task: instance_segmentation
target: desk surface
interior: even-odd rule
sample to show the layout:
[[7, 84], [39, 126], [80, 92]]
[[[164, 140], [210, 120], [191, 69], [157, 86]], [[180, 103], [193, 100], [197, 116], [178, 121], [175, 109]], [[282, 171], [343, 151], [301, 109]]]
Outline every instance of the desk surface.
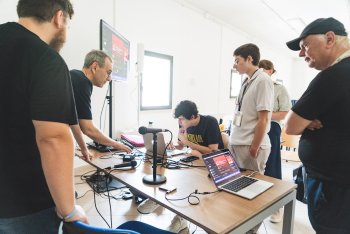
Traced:
[[[290, 209], [290, 215], [285, 215], [284, 221], [290, 221], [289, 227], [283, 227], [283, 233], [292, 233], [292, 227], [294, 214], [295, 192], [296, 185], [289, 182], [279, 180], [259, 174], [256, 175], [257, 178], [272, 182], [274, 186], [252, 200], [248, 200], [232, 194], [223, 191], [206, 195], [197, 195], [200, 199], [200, 205], [190, 205], [187, 200], [175, 201], [166, 201], [164, 192], [158, 189], [159, 185], [150, 185], [142, 183], [142, 178], [146, 175], [152, 174], [152, 166], [150, 163], [138, 161], [140, 166], [132, 170], [115, 170], [111, 173], [113, 177], [146, 196], [172, 211], [176, 213], [210, 233], [227, 233], [238, 228], [256, 217], [264, 211], [269, 210], [263, 215], [267, 217], [277, 208], [272, 206], [277, 204], [279, 207], [291, 203]], [[165, 184], [171, 186], [175, 186], [178, 190], [168, 195], [168, 198], [182, 198], [186, 197], [197, 189], [200, 192], [212, 192], [216, 190], [214, 183], [208, 176], [207, 168], [166, 169], [157, 166], [157, 173], [166, 176], [167, 180]], [[93, 152], [95, 158], [89, 163], [100, 169], [122, 163], [121, 159], [117, 157], [112, 157], [104, 160], [98, 157], [106, 153]], [[196, 160], [197, 165], [204, 165], [203, 160]], [[288, 196], [288, 201], [281, 201]], [[174, 160], [181, 158], [174, 156]], [[285, 209], [285, 214], [289, 211]], [[255, 224], [260, 223], [256, 220]]]

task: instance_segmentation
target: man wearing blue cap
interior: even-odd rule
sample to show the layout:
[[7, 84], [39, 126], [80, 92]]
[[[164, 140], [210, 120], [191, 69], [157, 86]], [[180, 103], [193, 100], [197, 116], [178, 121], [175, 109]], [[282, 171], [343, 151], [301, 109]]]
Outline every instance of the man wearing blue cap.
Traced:
[[286, 120], [286, 133], [293, 135], [302, 134], [299, 145], [299, 156], [305, 166], [308, 176], [306, 180], [309, 218], [312, 225], [318, 234], [323, 233], [350, 233], [350, 183], [348, 171], [350, 167], [350, 150], [348, 146], [350, 142], [350, 93], [350, 44], [343, 24], [333, 18], [322, 18], [314, 21], [305, 28], [299, 37], [286, 44], [292, 50], [299, 51], [299, 56], [304, 58], [310, 67], [320, 70], [316, 77], [312, 80], [307, 89], [299, 100], [288, 114]]

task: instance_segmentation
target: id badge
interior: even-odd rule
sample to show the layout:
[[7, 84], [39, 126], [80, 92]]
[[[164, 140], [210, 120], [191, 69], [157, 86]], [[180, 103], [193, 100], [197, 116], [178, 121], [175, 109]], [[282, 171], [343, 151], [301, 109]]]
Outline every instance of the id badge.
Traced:
[[243, 114], [241, 111], [236, 111], [234, 115], [233, 124], [238, 127], [242, 126], [241, 125]]

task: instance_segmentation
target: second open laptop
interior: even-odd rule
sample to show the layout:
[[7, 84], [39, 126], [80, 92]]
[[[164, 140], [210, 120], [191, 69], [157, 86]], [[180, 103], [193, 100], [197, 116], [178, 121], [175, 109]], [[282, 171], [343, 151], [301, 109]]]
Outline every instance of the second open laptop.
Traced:
[[[187, 148], [186, 148], [182, 150], [170, 150], [166, 149], [166, 145], [163, 133], [157, 133], [157, 155], [159, 156], [163, 156], [164, 152], [166, 152], [166, 156], [170, 157], [178, 155], [184, 154], [187, 152]], [[152, 133], [148, 133], [143, 135], [144, 143], [145, 149], [146, 147], [146, 152], [147, 154], [152, 155], [153, 153], [153, 135]]]
[[213, 152], [214, 153], [205, 154], [202, 156], [205, 164], [208, 169], [213, 180], [217, 188], [225, 191], [248, 199], [252, 199], [262, 193], [268, 189], [273, 186], [273, 183], [242, 175], [238, 166], [231, 153], [228, 149], [226, 149]]

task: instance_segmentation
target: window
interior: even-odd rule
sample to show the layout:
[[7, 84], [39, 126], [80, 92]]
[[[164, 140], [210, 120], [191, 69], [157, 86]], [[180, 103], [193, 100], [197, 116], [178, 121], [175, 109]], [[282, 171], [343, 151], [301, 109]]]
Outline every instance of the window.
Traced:
[[140, 109], [145, 110], [172, 109], [172, 89], [173, 67], [173, 57], [171, 56], [148, 51], [145, 51], [144, 60], [144, 67], [143, 76], [141, 82], [141, 104]]
[[238, 95], [241, 87], [243, 76], [238, 73], [235, 69], [231, 69], [230, 84], [230, 98], [236, 98]]

